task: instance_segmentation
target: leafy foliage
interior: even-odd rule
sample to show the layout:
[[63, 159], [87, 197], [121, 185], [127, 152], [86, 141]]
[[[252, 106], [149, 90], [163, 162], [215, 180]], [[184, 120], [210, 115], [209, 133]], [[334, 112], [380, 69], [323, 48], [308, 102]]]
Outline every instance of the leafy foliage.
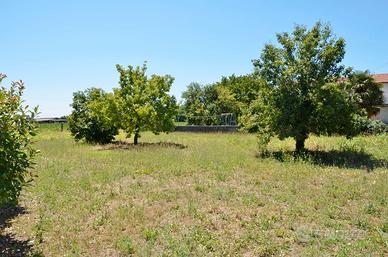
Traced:
[[184, 100], [184, 107], [187, 117], [189, 125], [210, 125], [216, 123], [214, 115], [211, 111], [209, 105], [211, 101], [210, 99], [214, 98], [214, 90], [212, 90], [211, 86], [204, 86], [198, 83], [194, 82], [189, 84], [185, 92], [183, 92], [182, 97]]
[[211, 105], [212, 99], [214, 100], [215, 96], [215, 92], [211, 86], [204, 86], [200, 84], [194, 82], [189, 85], [186, 91], [182, 95], [183, 100], [184, 98], [185, 104], [185, 109], [187, 114], [188, 120], [188, 124], [193, 125], [209, 125], [216, 124], [217, 117], [215, 117]]
[[370, 75], [368, 71], [363, 72], [355, 72], [350, 75], [348, 81], [351, 93], [354, 94], [357, 105], [363, 110], [365, 110], [369, 117], [378, 113], [379, 109], [377, 106], [381, 105], [384, 103], [382, 87], [382, 84], [376, 82], [372, 76]]
[[84, 91], [79, 91], [74, 93], [72, 106], [73, 110], [70, 116], [68, 117], [69, 129], [76, 141], [83, 140], [89, 143], [96, 143], [105, 144], [111, 142], [118, 133], [118, 127], [112, 114], [115, 113], [115, 107], [116, 109], [114, 98], [112, 94], [105, 93], [102, 89], [95, 88], [91, 88]]
[[386, 133], [388, 133], [388, 125], [387, 125], [383, 122], [379, 120], [372, 120], [366, 117], [362, 116], [357, 116], [355, 120], [355, 126], [357, 129], [358, 133], [362, 134], [371, 135], [376, 135]]
[[235, 114], [240, 112], [240, 104], [237, 100], [235, 95], [229, 87], [223, 85], [213, 84], [204, 86], [198, 83], [191, 83], [187, 88], [187, 90], [181, 95], [184, 100], [184, 108], [188, 119], [188, 123], [192, 125], [217, 125], [221, 123], [220, 114], [229, 113]]
[[224, 77], [218, 82], [211, 84], [205, 86], [194, 82], [188, 85], [187, 90], [181, 95], [184, 100], [184, 108], [188, 119], [188, 123], [194, 125], [218, 125], [222, 122], [221, 115], [227, 113], [239, 116], [250, 104], [256, 97], [258, 92], [262, 86], [262, 81], [252, 74], [239, 76], [233, 75], [228, 77]]
[[178, 105], [176, 119], [177, 122], [185, 122], [187, 121], [186, 110], [185, 112], [185, 107], [182, 103], [178, 103]]
[[238, 113], [241, 113], [243, 109], [248, 107], [251, 103], [251, 102], [255, 100], [259, 91], [260, 91], [263, 86], [263, 81], [258, 78], [253, 74], [243, 75], [239, 76], [233, 75], [226, 77], [222, 77], [221, 81], [216, 83], [216, 86], [221, 87], [227, 88], [233, 95], [235, 99], [239, 104], [239, 108]]
[[[1, 175], [0, 186], [0, 206], [11, 203], [15, 204], [22, 188], [25, 185], [32, 179], [32, 173], [28, 170], [33, 164], [33, 157], [37, 152], [32, 145], [32, 139], [36, 134], [37, 128], [33, 119], [38, 112], [37, 107], [30, 111], [28, 107], [23, 105], [22, 95], [25, 87], [22, 81], [11, 82], [11, 87], [8, 89], [4, 87], [0, 87], [0, 171]], [[0, 83], [7, 76], [0, 74]]]
[[344, 39], [333, 36], [330, 25], [324, 26], [319, 22], [310, 30], [302, 26], [296, 26], [292, 34], [282, 33], [277, 35], [279, 46], [271, 44], [265, 45], [260, 58], [253, 61], [255, 68], [255, 73], [267, 83], [266, 88], [262, 90], [257, 99], [245, 114], [243, 119], [248, 130], [253, 131], [258, 131], [260, 135], [267, 137], [262, 141], [267, 142], [270, 135], [275, 135], [282, 139], [292, 136], [296, 141], [296, 152], [304, 151], [304, 143], [311, 132], [318, 135], [325, 134], [330, 135], [336, 133], [351, 136], [355, 134], [353, 118], [356, 111], [352, 99], [348, 94], [344, 85], [337, 83], [340, 77], [344, 76], [347, 71], [344, 66], [340, 64], [345, 54], [345, 43]]
[[177, 106], [175, 98], [168, 94], [174, 80], [174, 78], [168, 75], [165, 76], [153, 75], [148, 79], [146, 73], [147, 68], [145, 63], [142, 67], [136, 67], [128, 66], [127, 69], [119, 65], [116, 66], [120, 76], [119, 88], [115, 90], [115, 94], [120, 115], [117, 120], [121, 128], [126, 131], [128, 138], [134, 133], [134, 144], [137, 144], [141, 130], [149, 130], [156, 134], [163, 132], [170, 132], [174, 127], [174, 118], [177, 112]]

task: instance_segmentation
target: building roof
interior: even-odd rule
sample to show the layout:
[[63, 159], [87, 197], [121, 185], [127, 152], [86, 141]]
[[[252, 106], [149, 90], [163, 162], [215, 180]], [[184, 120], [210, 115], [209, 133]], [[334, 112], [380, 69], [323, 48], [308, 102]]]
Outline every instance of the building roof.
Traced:
[[388, 83], [388, 73], [383, 73], [385, 74], [373, 74], [372, 77], [374, 78], [376, 82], [381, 83]]

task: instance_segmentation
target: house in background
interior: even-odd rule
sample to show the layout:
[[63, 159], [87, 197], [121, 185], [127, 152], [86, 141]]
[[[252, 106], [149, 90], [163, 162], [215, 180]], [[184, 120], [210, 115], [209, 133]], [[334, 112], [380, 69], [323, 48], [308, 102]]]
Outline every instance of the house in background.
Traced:
[[376, 82], [383, 84], [383, 88], [382, 89], [384, 96], [384, 104], [380, 106], [379, 105], [380, 111], [380, 112], [371, 119], [377, 119], [381, 120], [385, 123], [388, 124], [388, 73], [384, 73], [386, 74], [376, 74], [372, 75]]

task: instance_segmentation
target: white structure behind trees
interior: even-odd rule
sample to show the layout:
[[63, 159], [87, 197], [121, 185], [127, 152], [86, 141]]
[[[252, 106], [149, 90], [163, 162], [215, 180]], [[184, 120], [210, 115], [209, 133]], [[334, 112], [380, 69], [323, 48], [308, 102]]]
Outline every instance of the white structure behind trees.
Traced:
[[375, 116], [371, 118], [376, 119], [382, 120], [384, 123], [388, 124], [388, 73], [384, 73], [386, 74], [376, 74], [372, 75], [376, 82], [383, 84], [383, 88], [382, 89], [384, 96], [384, 104], [380, 106], [380, 112]]

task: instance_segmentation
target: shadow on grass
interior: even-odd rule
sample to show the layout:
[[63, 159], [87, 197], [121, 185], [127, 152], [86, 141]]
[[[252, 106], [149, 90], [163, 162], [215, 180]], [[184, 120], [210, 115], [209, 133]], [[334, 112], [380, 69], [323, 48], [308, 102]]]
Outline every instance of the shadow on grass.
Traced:
[[32, 250], [32, 243], [28, 240], [23, 240], [17, 239], [12, 233], [4, 231], [10, 226], [10, 220], [18, 216], [26, 213], [25, 209], [21, 207], [17, 206], [5, 206], [0, 208], [0, 256], [13, 256], [18, 257], [25, 256], [29, 256], [31, 255], [36, 256], [38, 255], [33, 255]]
[[124, 141], [117, 141], [107, 145], [103, 146], [98, 150], [121, 150], [136, 149], [149, 147], [153, 147], [172, 148], [183, 149], [187, 148], [187, 146], [182, 144], [170, 142], [158, 142], [152, 143], [144, 142], [140, 142], [136, 145], [132, 143]]
[[333, 166], [341, 168], [345, 168], [364, 169], [370, 172], [377, 168], [388, 168], [388, 160], [384, 159], [376, 159], [371, 155], [367, 153], [360, 151], [354, 151], [350, 150], [342, 151], [337, 150], [323, 151], [319, 150], [313, 151], [308, 150], [301, 154], [298, 154], [293, 151], [281, 151], [267, 152], [257, 155], [257, 157], [262, 158], [273, 158], [277, 160], [282, 162], [287, 161], [297, 161], [299, 160], [309, 162], [315, 165], [326, 166]]

